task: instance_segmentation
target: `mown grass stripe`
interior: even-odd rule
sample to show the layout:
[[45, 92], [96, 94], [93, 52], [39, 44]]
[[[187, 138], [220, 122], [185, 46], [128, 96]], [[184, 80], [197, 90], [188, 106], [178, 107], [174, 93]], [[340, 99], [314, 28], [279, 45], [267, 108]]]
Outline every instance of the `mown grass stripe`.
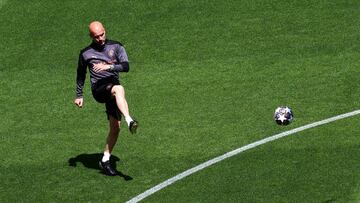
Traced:
[[0, 10], [3, 6], [4, 5], [5, 5], [7, 1], [8, 0], [0, 0]]

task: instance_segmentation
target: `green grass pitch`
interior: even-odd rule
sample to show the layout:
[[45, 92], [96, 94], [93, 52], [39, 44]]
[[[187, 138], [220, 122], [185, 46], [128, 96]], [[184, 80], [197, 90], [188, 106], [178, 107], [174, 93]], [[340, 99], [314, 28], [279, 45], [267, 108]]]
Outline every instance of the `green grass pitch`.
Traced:
[[[237, 148], [269, 136], [333, 116], [359, 109], [360, 103], [360, 51], [360, 2], [355, 0], [289, 1], [281, 0], [177, 1], [173, 0], [139, 1], [89, 1], [0, 0], [0, 91], [0, 202], [124, 202], [159, 183], [203, 162]], [[360, 140], [359, 115], [296, 134], [242, 153], [192, 175], [146, 198], [146, 202], [360, 202]], [[130, 72], [121, 75], [131, 114], [141, 122], [137, 135], [131, 135], [123, 124], [120, 139], [113, 153], [113, 160], [122, 176], [108, 177], [101, 174], [96, 164], [101, 155], [108, 128], [104, 107], [96, 103], [92, 97], [87, 79], [85, 93], [85, 107], [79, 110], [73, 105], [76, 68], [79, 51], [91, 42], [86, 28], [91, 20], [102, 20], [107, 30], [107, 37], [124, 43], [130, 59]], [[289, 105], [293, 110], [296, 118], [291, 125], [280, 127], [272, 119], [274, 109], [281, 105]]]

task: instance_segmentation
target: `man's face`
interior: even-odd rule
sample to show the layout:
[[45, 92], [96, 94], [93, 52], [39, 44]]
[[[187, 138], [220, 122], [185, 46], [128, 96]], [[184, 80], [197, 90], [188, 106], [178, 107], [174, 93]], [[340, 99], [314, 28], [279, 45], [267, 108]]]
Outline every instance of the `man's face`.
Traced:
[[103, 45], [105, 44], [106, 36], [105, 30], [102, 28], [98, 29], [96, 29], [91, 31], [90, 35], [95, 43], [100, 44], [98, 45]]

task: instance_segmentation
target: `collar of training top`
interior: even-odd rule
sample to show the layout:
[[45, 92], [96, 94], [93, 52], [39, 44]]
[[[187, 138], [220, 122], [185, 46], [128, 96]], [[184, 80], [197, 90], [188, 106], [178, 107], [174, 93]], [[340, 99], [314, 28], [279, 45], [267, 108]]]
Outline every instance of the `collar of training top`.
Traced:
[[97, 42], [92, 42], [92, 44], [90, 46], [95, 49], [99, 51], [102, 51], [105, 47], [105, 46], [108, 42], [108, 40], [106, 39], [104, 44], [102, 45], [95, 43]]

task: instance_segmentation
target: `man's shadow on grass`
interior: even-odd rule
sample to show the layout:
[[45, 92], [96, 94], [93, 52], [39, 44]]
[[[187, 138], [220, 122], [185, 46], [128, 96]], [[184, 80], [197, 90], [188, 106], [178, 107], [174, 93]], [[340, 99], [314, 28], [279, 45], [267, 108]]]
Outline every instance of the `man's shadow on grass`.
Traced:
[[[104, 154], [98, 153], [94, 153], [96, 154], [81, 154], [68, 160], [69, 166], [76, 167], [78, 162], [80, 162], [86, 167], [91, 169], [95, 169], [101, 171], [99, 172], [105, 175], [105, 174], [102, 170], [99, 165], [99, 161], [102, 159], [103, 155]], [[112, 155], [110, 158], [110, 162], [112, 166], [113, 166], [117, 173], [120, 177], [124, 178], [124, 180], [129, 181], [133, 179], [132, 177], [124, 174], [116, 169], [116, 162], [120, 161], [120, 159], [116, 156]]]

